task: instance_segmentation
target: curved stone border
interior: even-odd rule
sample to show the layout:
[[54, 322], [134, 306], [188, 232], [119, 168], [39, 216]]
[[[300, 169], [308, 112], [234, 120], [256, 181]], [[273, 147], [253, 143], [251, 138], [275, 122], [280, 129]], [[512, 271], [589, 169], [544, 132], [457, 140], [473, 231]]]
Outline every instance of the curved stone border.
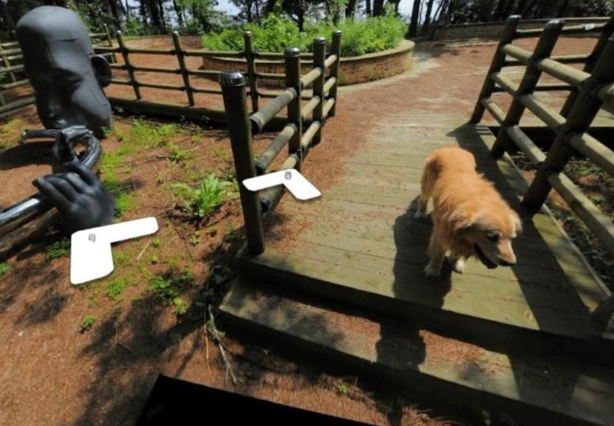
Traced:
[[[339, 85], [352, 85], [381, 79], [400, 74], [410, 69], [415, 43], [409, 40], [404, 40], [398, 47], [384, 51], [355, 57], [341, 57], [339, 77]], [[232, 58], [216, 57], [212, 58], [203, 58], [203, 69], [213, 71], [236, 70], [247, 72], [245, 60]], [[262, 73], [284, 74], [284, 61], [262, 60], [256, 60], [256, 71]], [[277, 80], [260, 79], [259, 83], [265, 86], [279, 86], [285, 84]], [[300, 73], [304, 74], [311, 70], [312, 66], [311, 61], [305, 63]]]

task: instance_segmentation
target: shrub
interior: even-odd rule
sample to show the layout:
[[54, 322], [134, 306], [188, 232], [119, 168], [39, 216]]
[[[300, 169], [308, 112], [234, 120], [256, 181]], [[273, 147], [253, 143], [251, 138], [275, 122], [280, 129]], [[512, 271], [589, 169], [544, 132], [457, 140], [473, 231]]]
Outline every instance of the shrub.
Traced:
[[252, 23], [231, 29], [227, 29], [218, 34], [212, 33], [203, 35], [203, 44], [208, 49], [216, 51], [240, 51], [244, 49], [243, 36], [244, 31], [252, 31], [253, 50], [267, 52], [281, 52], [287, 47], [298, 47], [302, 53], [312, 51], [313, 38], [325, 37], [330, 44], [333, 31], [338, 28], [342, 31], [341, 54], [346, 57], [357, 56], [369, 53], [378, 52], [398, 46], [403, 39], [407, 26], [401, 18], [392, 14], [360, 20], [346, 20], [336, 27], [328, 22], [313, 24], [305, 24], [305, 32], [299, 32], [298, 28], [294, 22], [289, 19], [270, 13], [259, 26]]

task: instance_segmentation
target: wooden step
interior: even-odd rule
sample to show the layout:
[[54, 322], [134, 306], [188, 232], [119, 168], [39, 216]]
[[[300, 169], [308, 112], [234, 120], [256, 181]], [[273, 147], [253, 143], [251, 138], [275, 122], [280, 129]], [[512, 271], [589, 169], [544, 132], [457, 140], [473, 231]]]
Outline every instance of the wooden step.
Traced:
[[481, 346], [446, 337], [414, 322], [370, 314], [365, 317], [364, 311], [350, 310], [329, 304], [325, 305], [293, 292], [280, 292], [279, 287], [251, 281], [239, 280], [234, 282], [220, 307], [227, 325], [236, 327], [236, 332], [243, 332], [290, 350], [294, 350], [336, 365], [343, 365], [353, 374], [361, 374], [387, 381], [393, 386], [402, 386], [430, 397], [456, 404], [477, 404], [488, 409], [504, 412], [519, 425], [545, 424], [560, 425], [614, 425], [614, 373], [612, 369], [580, 362], [558, 354], [547, 356], [539, 351], [528, 354], [522, 340], [503, 350], [494, 351]]

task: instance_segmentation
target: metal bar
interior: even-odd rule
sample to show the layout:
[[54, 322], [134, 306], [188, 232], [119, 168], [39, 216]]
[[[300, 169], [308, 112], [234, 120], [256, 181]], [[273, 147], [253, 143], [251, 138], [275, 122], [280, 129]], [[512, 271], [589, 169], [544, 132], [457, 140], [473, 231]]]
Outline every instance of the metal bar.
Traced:
[[[497, 51], [507, 56], [511, 56], [519, 61], [523, 64], [527, 64], [532, 55], [530, 51], [511, 44], [507, 44], [502, 46]], [[495, 71], [501, 71], [500, 70]]]
[[187, 49], [183, 52], [185, 56], [198, 57], [203, 57], [201, 58], [210, 57], [235, 58], [244, 58], [244, 52], [224, 51], [216, 51]]
[[301, 82], [302, 88], [306, 88], [322, 75], [323, 75], [322, 69], [318, 68], [314, 68], [306, 74], [301, 77]]
[[129, 51], [125, 45], [121, 31], [118, 30], [116, 33], [116, 37], [118, 42], [119, 49], [122, 54], [125, 65], [128, 72], [129, 78], [135, 94], [136, 99], [139, 100], [142, 98], [139, 87], [139, 83], [136, 79], [134, 73], [133, 66], [131, 63], [129, 56]]
[[174, 31], [172, 35], [175, 51], [180, 69], [179, 70], [181, 74], [188, 101], [189, 106], [191, 107], [195, 105], [193, 91], [190, 85], [190, 81], [189, 74], [185, 63], [184, 52], [182, 48], [181, 43], [178, 32]]
[[265, 106], [255, 113], [250, 116], [250, 119], [254, 127], [254, 133], [256, 134], [260, 133], [269, 121], [278, 114], [281, 110], [289, 105], [292, 101], [298, 97], [296, 92], [292, 87], [283, 91]]
[[251, 31], [245, 31], [243, 36], [245, 57], [247, 64], [247, 76], [250, 88], [250, 97], [252, 105], [252, 112], [256, 112], [259, 110], [258, 87], [258, 76], [256, 70], [255, 57], [253, 49], [252, 36]]
[[316, 145], [321, 142], [322, 134], [321, 129], [323, 125], [325, 116], [324, 115], [325, 83], [326, 57], [326, 40], [321, 37], [314, 39], [313, 46], [313, 67], [320, 70], [320, 74], [313, 84], [313, 97], [318, 101], [313, 112], [312, 118], [314, 122], [318, 122], [320, 125], [314, 136], [312, 145]]
[[302, 107], [301, 112], [301, 116], [303, 120], [307, 119], [308, 117], [312, 112], [318, 105], [323, 105], [320, 98], [315, 96], [309, 101], [309, 102]]
[[184, 86], [174, 85], [161, 84], [153, 83], [139, 82], [138, 85], [139, 87], [150, 88], [166, 90], [174, 90], [181, 91], [185, 90]]
[[582, 134], [573, 135], [570, 139], [570, 145], [582, 154], [599, 166], [611, 176], [614, 177], [614, 152], [609, 148], [593, 137], [586, 133]]
[[482, 119], [485, 109], [485, 108], [481, 100], [490, 98], [495, 85], [494, 81], [490, 77], [490, 75], [501, 70], [505, 60], [506, 56], [502, 51], [502, 47], [513, 41], [520, 19], [520, 15], [512, 15], [507, 20], [499, 41], [497, 48], [483, 84], [471, 117], [469, 122], [476, 124]]
[[567, 84], [561, 84], [553, 83], [551, 84], [542, 84], [535, 87], [534, 90], [536, 92], [561, 91], [574, 91], [578, 90], [574, 87]]
[[611, 36], [589, 79], [580, 88], [580, 93], [570, 112], [565, 124], [561, 127], [545, 160], [537, 171], [536, 175], [523, 200], [523, 204], [530, 213], [535, 213], [540, 209], [551, 189], [549, 176], [561, 172], [575, 151], [569, 143], [569, 139], [575, 134], [582, 134], [586, 132], [602, 105], [601, 99], [592, 95], [604, 84], [611, 83], [614, 78], [614, 39]]
[[330, 98], [326, 100], [323, 111], [323, 115], [325, 119], [332, 115], [329, 115], [329, 114], [333, 107], [335, 106], [336, 100], [335, 98]]
[[222, 94], [221, 90], [219, 89], [213, 89], [197, 87], [192, 86], [191, 89], [193, 93], [215, 94], [217, 95]]
[[532, 163], [532, 164], [537, 166], [543, 162], [545, 158], [545, 155], [533, 142], [517, 125], [506, 128], [508, 135], [516, 144], [527, 156]]
[[263, 73], [259, 72], [255, 74], [257, 75], [257, 77], [262, 79], [277, 80], [285, 80], [285, 74], [271, 73]]
[[551, 129], [557, 133], [565, 121], [564, 117], [547, 107], [540, 101], [536, 99], [533, 95], [526, 95], [519, 98], [520, 102], [539, 118]]
[[[245, 89], [245, 80], [242, 73], [234, 71], [225, 71], [220, 74], [219, 82], [222, 88], [224, 102], [237, 180], [239, 182], [256, 176], [254, 161], [251, 126], [248, 113], [247, 100]], [[264, 252], [264, 234], [260, 202], [257, 193], [249, 191], [244, 185], [240, 184], [239, 189], [244, 220], [248, 251], [250, 255], [255, 256]]]
[[[573, 26], [563, 28], [562, 31], [565, 35], [580, 34], [589, 34], [599, 32], [604, 28], [604, 24], [587, 24], [583, 25]], [[524, 30], [518, 30], [515, 38], [519, 39], [524, 38], [536, 37], [541, 35], [543, 29], [528, 29]]]
[[121, 80], [113, 79], [109, 82], [112, 84], [127, 85], [128, 85], [132, 86], [132, 82], [128, 80]]
[[533, 65], [549, 56], [552, 52], [558, 39], [564, 24], [563, 20], [551, 20], [545, 25], [537, 44], [526, 68], [525, 73], [519, 85], [512, 102], [491, 149], [491, 155], [496, 158], [500, 158], [505, 152], [510, 150], [512, 141], [509, 136], [506, 128], [518, 125], [526, 108], [519, 98], [532, 93], [539, 80], [541, 72]]
[[610, 217], [600, 211], [565, 174], [561, 173], [556, 173], [548, 176], [548, 182], [561, 196], [575, 213], [584, 223], [601, 241], [610, 254], [614, 256], [614, 224]]
[[291, 124], [287, 124], [284, 128], [274, 139], [258, 158], [255, 165], [256, 171], [258, 175], [264, 174], [277, 156], [286, 145], [296, 131], [296, 127]]
[[312, 143], [311, 143], [316, 133], [321, 130], [322, 125], [319, 121], [315, 121], [310, 124], [307, 130], [304, 134], [301, 140], [301, 145], [303, 152], [307, 153]]
[[504, 112], [491, 98], [485, 98], [481, 100], [482, 104], [486, 111], [488, 111], [499, 124], [503, 123], [505, 116]]
[[336, 54], [332, 54], [328, 56], [325, 61], [325, 69], [329, 69], [334, 63], [338, 61], [338, 58]]
[[215, 78], [219, 77], [220, 73], [220, 71], [206, 70], [195, 70], [189, 69], [187, 70], [190, 75], [206, 77], [210, 77]]
[[577, 88], [586, 80], [589, 78], [590, 74], [572, 67], [557, 62], [551, 59], [544, 59], [536, 64], [537, 69], [546, 73]]
[[[614, 15], [612, 15], [604, 27], [599, 38], [587, 60], [583, 69], [584, 72], [591, 73], [597, 61], [600, 57], [614, 31]], [[577, 99], [578, 93], [574, 92], [569, 95], [560, 112], [562, 116], [567, 117], [573, 105]]]
[[295, 91], [296, 95], [288, 104], [287, 108], [288, 122], [296, 126], [296, 131], [290, 139], [288, 145], [288, 155], [297, 155], [298, 159], [297, 168], [300, 172], [303, 154], [301, 147], [301, 140], [303, 132], [303, 121], [301, 115], [301, 63], [300, 52], [298, 48], [286, 48], [284, 51], [286, 80], [286, 87]]
[[[590, 57], [590, 55], [586, 55], [571, 55], [551, 56], [551, 59], [564, 64], [586, 63], [586, 62]], [[525, 65], [521, 61], [515, 60], [510, 60], [505, 62], [505, 66], [514, 66]]]
[[[136, 72], [152, 72], [157, 73], [176, 74], [180, 74], [181, 70], [178, 68], [171, 69], [171, 68], [148, 67], [143, 66], [133, 66], [132, 69]], [[124, 68], [122, 69], [126, 69], [128, 68], [124, 65], [120, 65], [118, 66]], [[112, 65], [113, 69], [114, 68], [118, 65]]]
[[[341, 55], [341, 40], [342, 32], [339, 30], [335, 30], [332, 35], [331, 51], [330, 54], [336, 56], [337, 60], [331, 65], [329, 72], [329, 80], [334, 81], [333, 85], [331, 86], [329, 91], [325, 91], [327, 97], [331, 98], [336, 100], [337, 96], [338, 85], [339, 79], [339, 74]], [[330, 114], [331, 117], [335, 116], [336, 108], [336, 102], [333, 102], [330, 108]], [[330, 116], [326, 114], [323, 116], [327, 117]]]

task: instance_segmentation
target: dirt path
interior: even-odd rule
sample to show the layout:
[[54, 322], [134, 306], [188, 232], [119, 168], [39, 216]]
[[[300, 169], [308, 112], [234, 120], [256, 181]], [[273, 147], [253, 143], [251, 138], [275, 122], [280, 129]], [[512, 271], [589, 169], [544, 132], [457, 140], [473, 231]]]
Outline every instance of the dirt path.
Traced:
[[[364, 382], [362, 378], [346, 374], [342, 365], [326, 371], [315, 362], [292, 362], [270, 349], [241, 342], [239, 336], [224, 336], [227, 357], [238, 380], [236, 386], [229, 377], [215, 341], [207, 337], [214, 329], [203, 321], [204, 306], [198, 304], [198, 295], [179, 322], [168, 307], [153, 303], [153, 296], [137, 294], [135, 289], [129, 290], [122, 301], [107, 300], [102, 287], [98, 298], [93, 297], [95, 289], [77, 289], [70, 287], [67, 277], [68, 258], [46, 260], [40, 241], [5, 260], [17, 273], [0, 275], [0, 393], [0, 425], [132, 425], [158, 374], [162, 373], [287, 404], [380, 425], [426, 425], [443, 424], [435, 418], [441, 415], [463, 422], [469, 421], [466, 414], [435, 407], [427, 402], [384, 391], [382, 384]], [[303, 172], [322, 192], [344, 173], [337, 159], [347, 153], [362, 148], [366, 142], [366, 135], [378, 123], [403, 111], [442, 112], [431, 99], [445, 97], [449, 103], [449, 112], [469, 117], [492, 55], [494, 43], [471, 46], [449, 45], [420, 47], [416, 55], [416, 66], [406, 74], [385, 81], [341, 89], [337, 115], [324, 128], [324, 141], [310, 155]], [[161, 164], [154, 157], [147, 169], [128, 170], [129, 176], [146, 177], [141, 198], [145, 209], [133, 215], [156, 212], [161, 202], [156, 199], [156, 181]], [[213, 157], [213, 150], [228, 141], [224, 132], [206, 130], [199, 134], [206, 148], [193, 154], [204, 162]], [[220, 246], [219, 238], [198, 252], [195, 263], [211, 264], [207, 253], [221, 247], [217, 260], [227, 261], [235, 248], [231, 245]], [[168, 235], [168, 251], [190, 252], [185, 235], [180, 239], [171, 228]], [[84, 315], [93, 311], [100, 312], [98, 323], [88, 332], [79, 331]], [[573, 40], [564, 45], [571, 53], [586, 45]], [[136, 256], [144, 247], [142, 241], [125, 247]], [[209, 271], [202, 265], [194, 282], [200, 283]], [[284, 217], [284, 202], [279, 207], [279, 216]], [[115, 139], [110, 146], [116, 150], [120, 145]], [[33, 122], [31, 110], [27, 123]], [[276, 234], [284, 232], [282, 225]], [[129, 128], [129, 121], [121, 125]]]

